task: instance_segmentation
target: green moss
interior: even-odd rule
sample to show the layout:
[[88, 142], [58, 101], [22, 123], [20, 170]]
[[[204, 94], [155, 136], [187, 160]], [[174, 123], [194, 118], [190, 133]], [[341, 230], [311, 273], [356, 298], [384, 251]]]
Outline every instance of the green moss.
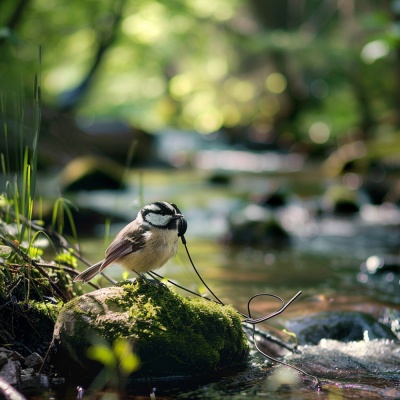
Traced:
[[185, 298], [163, 285], [156, 285], [140, 280], [134, 283], [124, 283], [117, 287], [102, 289], [83, 296], [67, 304], [61, 313], [56, 325], [55, 335], [61, 345], [68, 349], [73, 349], [71, 356], [81, 364], [85, 357], [85, 350], [90, 344], [91, 336], [96, 335], [112, 343], [118, 337], [126, 338], [132, 341], [141, 359], [142, 373], [163, 376], [179, 374], [191, 374], [204, 372], [243, 363], [247, 359], [248, 349], [247, 340], [242, 330], [239, 315], [231, 306], [224, 306], [199, 298]]
[[[34, 351], [44, 355], [52, 338], [55, 322], [61, 307], [61, 303], [55, 304], [43, 301], [46, 294], [51, 297], [52, 293], [48, 280], [39, 275], [36, 269], [31, 268], [30, 275], [33, 278], [29, 281], [23, 277], [23, 273], [19, 274], [8, 272], [6, 267], [0, 267], [0, 346], [10, 346], [23, 354], [27, 354]], [[29, 301], [26, 301], [27, 293], [31, 294]], [[21, 267], [19, 271], [26, 269], [26, 267]], [[44, 294], [39, 295], [40, 291]]]
[[52, 339], [55, 322], [62, 304], [51, 304], [43, 302], [34, 301], [13, 303], [12, 301], [7, 301], [0, 309], [0, 346], [13, 344], [14, 348], [23, 354], [27, 354], [34, 351], [44, 355], [45, 352]]
[[51, 321], [54, 325], [60, 311], [63, 305], [62, 301], [56, 304], [34, 301], [29, 301], [27, 306], [31, 311], [33, 313], [37, 316], [38, 320], [36, 321], [39, 325], [43, 319]]

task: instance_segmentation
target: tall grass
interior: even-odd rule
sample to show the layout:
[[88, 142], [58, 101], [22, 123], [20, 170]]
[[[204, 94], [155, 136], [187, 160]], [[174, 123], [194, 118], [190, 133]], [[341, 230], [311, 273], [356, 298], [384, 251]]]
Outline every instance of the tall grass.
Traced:
[[[36, 186], [36, 177], [38, 153], [38, 141], [40, 129], [41, 113], [41, 90], [40, 86], [41, 50], [39, 47], [39, 73], [34, 75], [32, 116], [33, 120], [31, 125], [32, 143], [26, 143], [26, 129], [27, 125], [25, 111], [25, 94], [21, 82], [16, 84], [16, 91], [12, 93], [1, 93], [1, 111], [3, 118], [4, 153], [1, 154], [1, 162], [2, 172], [5, 178], [5, 192], [3, 196], [7, 199], [7, 204], [4, 222], [10, 224], [1, 231], [2, 241], [5, 242], [12, 237], [15, 248], [11, 260], [22, 261], [23, 256], [21, 252], [25, 250], [28, 258], [38, 254], [33, 245], [36, 235], [32, 239], [32, 232], [31, 225], [23, 221], [32, 221]], [[30, 298], [31, 286], [34, 282], [31, 278], [32, 267], [29, 262], [26, 271], [25, 301]], [[10, 151], [10, 134], [14, 137], [14, 149]], [[14, 225], [16, 229], [15, 234], [11, 236], [9, 227]], [[12, 168], [16, 168], [16, 172], [12, 172]], [[23, 242], [27, 243], [24, 248]]]
[[[29, 228], [26, 224], [21, 224], [21, 215], [30, 220], [32, 219], [37, 177], [38, 144], [41, 120], [41, 83], [40, 74], [42, 57], [41, 48], [39, 48], [39, 73], [35, 73], [33, 88], [32, 120], [31, 129], [31, 143], [26, 143], [25, 127], [27, 126], [25, 112], [25, 100], [24, 91], [21, 83], [17, 84], [17, 91], [11, 94], [2, 92], [0, 95], [0, 104], [3, 121], [4, 152], [0, 155], [2, 172], [5, 178], [5, 195], [13, 207], [15, 220], [18, 232], [18, 238], [21, 242], [28, 235], [28, 242], [30, 233]], [[10, 151], [10, 133], [15, 138], [14, 145], [14, 151]], [[17, 172], [12, 173], [12, 166], [17, 168]], [[11, 130], [9, 126], [11, 123]]]
[[[42, 198], [36, 199], [37, 172], [39, 135], [41, 127], [42, 108], [41, 101], [41, 48], [39, 48], [39, 72], [34, 75], [33, 82], [33, 93], [31, 107], [26, 100], [22, 84], [16, 84], [16, 93], [0, 92], [0, 107], [2, 118], [2, 132], [1, 136], [4, 140], [4, 152], [0, 154], [1, 170], [4, 180], [4, 191], [0, 189], [0, 243], [9, 247], [11, 251], [6, 260], [0, 258], [0, 287], [7, 281], [6, 296], [13, 296], [18, 292], [17, 298], [26, 302], [32, 298], [40, 300], [49, 295], [65, 300], [72, 296], [72, 284], [65, 275], [64, 269], [54, 262], [46, 263], [41, 259], [42, 251], [36, 243], [41, 235], [51, 242], [54, 251], [60, 251], [60, 242], [68, 243], [62, 236], [41, 228], [41, 221], [33, 221], [35, 208], [41, 218], [42, 212]], [[77, 234], [71, 211], [72, 206], [66, 199], [60, 199], [55, 202], [53, 214], [53, 229], [62, 233], [65, 218], [67, 218], [77, 238]], [[62, 257], [56, 257], [66, 265], [74, 267], [75, 262], [67, 245], [61, 251], [67, 253]], [[31, 117], [28, 122], [26, 112], [27, 108]], [[2, 283], [2, 273], [7, 277]], [[63, 282], [68, 286], [62, 287], [59, 282]], [[52, 239], [56, 240], [58, 244], [54, 246]], [[13, 148], [11, 148], [11, 137], [13, 140]]]
[[55, 202], [53, 207], [52, 220], [52, 226], [55, 230], [61, 234], [63, 234], [64, 229], [65, 225], [65, 217], [68, 220], [72, 233], [73, 238], [77, 241], [78, 237], [74, 220], [71, 209], [75, 207], [71, 201], [63, 197], [59, 197]]

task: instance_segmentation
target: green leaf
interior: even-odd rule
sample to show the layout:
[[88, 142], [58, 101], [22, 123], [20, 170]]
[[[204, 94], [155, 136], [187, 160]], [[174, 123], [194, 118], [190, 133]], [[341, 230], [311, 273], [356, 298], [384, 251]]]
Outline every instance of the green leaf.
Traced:
[[91, 359], [99, 362], [108, 368], [116, 368], [117, 363], [116, 358], [111, 348], [104, 344], [95, 344], [88, 348], [86, 356]]
[[54, 261], [64, 265], [67, 265], [76, 268], [78, 264], [77, 262], [77, 258], [75, 257], [71, 251], [65, 251], [65, 252], [58, 254], [54, 259]]
[[35, 259], [40, 259], [40, 258], [43, 254], [43, 250], [37, 247], [31, 246], [30, 246], [28, 250], [28, 255], [29, 253], [30, 258]]
[[140, 364], [139, 358], [133, 351], [132, 346], [129, 340], [121, 338], [114, 340], [113, 348], [115, 356], [118, 360], [120, 369], [124, 374], [128, 375], [134, 371], [137, 370]]
[[297, 337], [295, 333], [287, 330], [285, 329], [283, 329], [282, 332], [294, 338], [296, 342], [297, 345]]
[[5, 257], [5, 258], [9, 256], [10, 255], [12, 251], [11, 247], [3, 245], [0, 245], [0, 257]]

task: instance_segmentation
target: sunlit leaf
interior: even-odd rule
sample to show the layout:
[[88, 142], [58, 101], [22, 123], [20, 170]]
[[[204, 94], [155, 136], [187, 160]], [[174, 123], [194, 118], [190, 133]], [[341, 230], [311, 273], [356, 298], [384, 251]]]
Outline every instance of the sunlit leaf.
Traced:
[[29, 249], [29, 254], [30, 258], [34, 259], [38, 259], [39, 258], [43, 255], [43, 250], [39, 248], [34, 246], [30, 246]]
[[122, 372], [128, 375], [129, 374], [138, 369], [140, 363], [139, 358], [133, 351], [132, 345], [129, 340], [121, 338], [115, 340], [113, 347], [114, 353], [119, 362], [119, 366]]
[[125, 280], [127, 280], [129, 276], [129, 271], [125, 271], [127, 270], [123, 271], [122, 275], [122, 279]]
[[208, 292], [207, 288], [203, 285], [198, 285], [197, 289], [199, 294], [203, 295], [203, 296], [207, 294]]
[[65, 252], [58, 254], [54, 259], [55, 262], [57, 262], [61, 264], [68, 265], [72, 267], [76, 268], [78, 264], [77, 262], [77, 258], [69, 251], [65, 251]]
[[288, 329], [283, 329], [282, 332], [294, 338], [297, 344], [297, 337], [295, 333], [287, 330]]
[[106, 367], [111, 368], [115, 368], [117, 364], [116, 358], [112, 349], [108, 346], [104, 344], [96, 344], [89, 347], [86, 354], [88, 358], [99, 362]]

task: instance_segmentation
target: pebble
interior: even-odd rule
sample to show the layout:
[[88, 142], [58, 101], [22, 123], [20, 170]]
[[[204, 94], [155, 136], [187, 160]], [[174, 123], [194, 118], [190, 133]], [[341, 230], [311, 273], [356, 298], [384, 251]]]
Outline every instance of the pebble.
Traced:
[[39, 371], [44, 361], [42, 356], [35, 352], [31, 353], [27, 357], [23, 357], [20, 353], [0, 346], [0, 377], [21, 392], [31, 394], [44, 392], [42, 391], [49, 389], [50, 384], [55, 385], [64, 383], [64, 379], [59, 377], [58, 378], [50, 379], [47, 375], [39, 374]]

